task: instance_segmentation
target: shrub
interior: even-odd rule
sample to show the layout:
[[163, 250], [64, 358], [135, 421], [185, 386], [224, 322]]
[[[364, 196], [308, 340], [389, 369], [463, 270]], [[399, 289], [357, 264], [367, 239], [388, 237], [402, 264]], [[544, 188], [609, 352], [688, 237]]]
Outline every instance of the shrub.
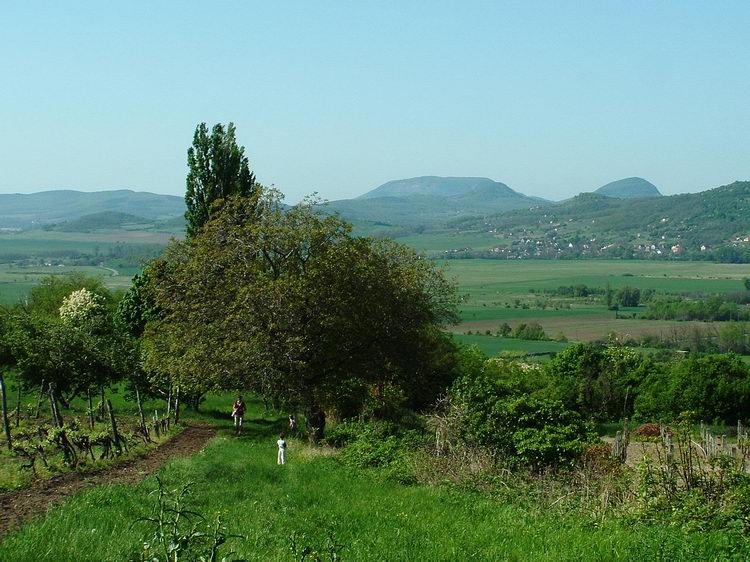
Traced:
[[633, 431], [634, 435], [642, 437], [659, 437], [661, 434], [661, 429], [659, 424], [653, 423], [644, 423], [637, 428]]
[[486, 447], [494, 451], [507, 465], [523, 465], [538, 469], [547, 466], [571, 465], [588, 444], [597, 440], [593, 430], [577, 413], [567, 409], [558, 401], [535, 396], [534, 393], [543, 388], [544, 379], [533, 375], [542, 373], [532, 367], [508, 361], [493, 360], [485, 362], [480, 370], [466, 373], [453, 387], [453, 395], [461, 413], [459, 434], [463, 435], [468, 444]]
[[546, 335], [541, 325], [535, 322], [528, 323], [530, 324], [521, 323], [513, 330], [512, 337], [525, 340], [542, 340], [546, 339]]

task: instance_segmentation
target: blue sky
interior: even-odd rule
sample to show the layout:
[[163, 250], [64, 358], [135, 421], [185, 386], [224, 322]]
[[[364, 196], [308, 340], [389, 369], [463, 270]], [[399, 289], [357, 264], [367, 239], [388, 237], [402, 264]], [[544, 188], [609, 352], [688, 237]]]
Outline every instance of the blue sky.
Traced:
[[355, 196], [391, 179], [424, 175], [489, 176], [527, 194], [560, 199], [626, 176], [644, 176], [667, 193], [703, 190], [750, 176], [750, 2], [571, 1], [567, 2], [191, 2], [4, 2], [0, 30], [0, 193], [63, 188], [87, 190], [125, 188], [183, 195], [186, 153], [196, 124], [234, 121], [260, 182], [279, 186], [292, 202], [315, 190], [328, 200]]

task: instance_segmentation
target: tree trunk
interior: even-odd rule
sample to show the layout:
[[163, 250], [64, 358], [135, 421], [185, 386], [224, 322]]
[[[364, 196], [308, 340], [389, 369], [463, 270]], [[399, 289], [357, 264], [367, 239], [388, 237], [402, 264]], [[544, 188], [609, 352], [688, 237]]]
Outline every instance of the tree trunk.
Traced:
[[179, 421], [179, 417], [180, 411], [179, 412], [180, 402], [180, 391], [179, 387], [177, 387], [175, 395], [174, 414], [174, 421], [175, 425], [177, 425]]
[[104, 386], [101, 386], [100, 389], [101, 400], [100, 405], [100, 413], [99, 417], [101, 421], [104, 421], [105, 405], [105, 395]]
[[172, 397], [172, 386], [170, 382], [167, 399], [167, 401], [166, 418], [168, 426], [168, 430], [169, 429], [170, 419], [171, 419]]
[[16, 418], [15, 423], [17, 429], [20, 424], [21, 410], [22, 390], [22, 386], [19, 380], [18, 384], [17, 399], [16, 414]]
[[91, 390], [89, 387], [87, 390], [88, 410], [88, 414], [89, 426], [92, 431], [94, 428], [94, 415], [92, 397]]
[[144, 415], [138, 385], [134, 383], [134, 387], [140, 419], [141, 424], [141, 428], [145, 437], [148, 437], [148, 432]]
[[51, 410], [54, 424], [59, 427], [62, 427], [64, 423], [62, 416], [59, 411], [57, 403], [56, 394], [55, 390], [56, 390], [54, 383], [50, 383], [49, 388], [49, 394]]
[[36, 410], [35, 415], [35, 419], [38, 419], [40, 415], [41, 403], [44, 395], [45, 381], [44, 379], [43, 379], [40, 386], [40, 390], [37, 402]]
[[0, 399], [2, 406], [2, 413], [3, 425], [8, 449], [12, 451], [12, 438], [10, 425], [8, 420], [7, 403], [5, 380], [1, 371], [0, 373]]
[[113, 442], [118, 451], [118, 452], [122, 452], [122, 448], [120, 440], [120, 436], [117, 427], [116, 421], [110, 400], [107, 400], [106, 403], [107, 408], [111, 426]]

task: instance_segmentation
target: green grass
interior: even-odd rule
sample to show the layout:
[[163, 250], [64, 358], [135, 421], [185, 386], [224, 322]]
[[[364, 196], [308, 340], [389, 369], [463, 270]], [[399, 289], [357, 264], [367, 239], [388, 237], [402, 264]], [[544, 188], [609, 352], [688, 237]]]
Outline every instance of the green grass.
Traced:
[[563, 350], [570, 344], [565, 342], [547, 341], [538, 341], [524, 340], [483, 335], [454, 334], [454, 338], [461, 343], [467, 345], [477, 345], [487, 356], [495, 356], [502, 352], [513, 351], [518, 351], [528, 353], [555, 353]]
[[644, 289], [648, 288], [673, 293], [698, 292], [730, 292], [743, 290], [742, 279], [750, 276], [750, 264], [723, 264], [707, 262], [687, 262], [616, 260], [489, 260], [468, 259], [447, 261], [449, 272], [457, 277], [461, 290], [473, 296], [484, 296], [484, 300], [510, 295], [529, 295], [530, 288], [537, 291], [555, 289], [560, 286], [583, 284], [593, 287], [605, 287], [608, 282], [613, 290], [627, 285]]
[[[128, 289], [132, 275], [137, 272], [136, 268], [125, 268], [118, 270], [118, 275], [114, 276], [112, 271], [103, 267], [91, 266], [26, 266], [11, 264], [0, 264], [0, 304], [14, 304], [23, 300], [31, 289], [35, 286], [44, 278], [51, 275], [65, 275], [73, 273], [82, 273], [87, 275], [101, 278], [107, 286], [113, 289]], [[111, 264], [114, 269], [117, 264]]]
[[[542, 513], [521, 505], [501, 503], [483, 495], [449, 488], [415, 486], [407, 487], [358, 475], [343, 467], [333, 458], [319, 455], [297, 440], [290, 440], [287, 466], [275, 465], [275, 434], [284, 420], [256, 419], [246, 427], [247, 435], [239, 440], [228, 435], [228, 422], [223, 422], [224, 432], [201, 453], [192, 457], [173, 460], [158, 474], [172, 488], [194, 481], [193, 508], [206, 515], [223, 514], [232, 532], [245, 536], [228, 540], [234, 558], [256, 561], [293, 560], [289, 548], [290, 537], [296, 535], [299, 544], [321, 550], [329, 530], [343, 546], [343, 560], [435, 560], [691, 560], [719, 559], [728, 539], [721, 533], [685, 533], [674, 527], [623, 524], [615, 521], [596, 522], [577, 516], [564, 516]], [[141, 541], [150, 537], [146, 524], [132, 522], [147, 513], [154, 500], [155, 479], [151, 476], [137, 486], [106, 486], [76, 495], [0, 543], [0, 558], [4, 561], [115, 561], [136, 557]], [[256, 403], [251, 413], [259, 413]]]

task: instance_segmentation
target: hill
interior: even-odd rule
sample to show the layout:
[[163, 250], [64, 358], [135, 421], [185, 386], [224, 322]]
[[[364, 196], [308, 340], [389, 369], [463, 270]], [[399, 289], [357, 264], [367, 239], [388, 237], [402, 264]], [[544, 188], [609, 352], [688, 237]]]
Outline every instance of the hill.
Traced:
[[499, 182], [487, 178], [426, 176], [388, 182], [357, 198], [330, 202], [325, 205], [326, 210], [340, 213], [345, 219], [358, 223], [377, 223], [382, 225], [413, 228], [442, 226], [449, 221], [469, 217], [479, 217], [504, 211], [551, 204], [549, 201], [524, 195]]
[[150, 220], [165, 220], [183, 215], [185, 211], [184, 199], [180, 197], [127, 190], [84, 192], [69, 190], [58, 190], [27, 194], [0, 194], [0, 228], [26, 228], [37, 227], [47, 224], [75, 220], [87, 215], [105, 212], [128, 214]]
[[630, 177], [609, 183], [597, 189], [594, 193], [610, 197], [623, 199], [638, 198], [662, 197], [662, 195], [656, 186], [643, 178], [635, 177]]
[[471, 219], [453, 222], [453, 226], [459, 230], [478, 230], [491, 232], [504, 241], [489, 251], [501, 257], [646, 257], [688, 257], [726, 261], [744, 261], [750, 258], [750, 182], [736, 182], [729, 185], [698, 193], [651, 198], [617, 199], [594, 193], [585, 193], [557, 205], [508, 212], [479, 220]]
[[88, 232], [102, 230], [122, 229], [133, 226], [142, 227], [154, 222], [147, 219], [130, 214], [113, 211], [102, 211], [102, 212], [85, 215], [76, 219], [45, 225], [45, 229], [64, 232]]

